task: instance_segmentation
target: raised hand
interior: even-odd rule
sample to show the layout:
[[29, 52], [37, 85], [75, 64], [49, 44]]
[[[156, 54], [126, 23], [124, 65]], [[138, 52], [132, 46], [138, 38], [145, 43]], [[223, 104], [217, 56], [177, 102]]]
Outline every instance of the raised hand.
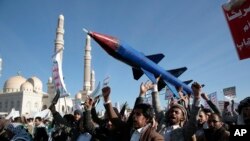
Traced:
[[86, 107], [84, 108], [90, 110], [91, 109], [94, 102], [94, 101], [91, 97], [87, 97], [87, 101], [86, 99], [84, 106]]
[[153, 83], [149, 81], [147, 81], [144, 83], [142, 82], [140, 86], [140, 96], [141, 96], [145, 95], [147, 91], [153, 89], [155, 84], [156, 86], [159, 81], [161, 77], [161, 75], [157, 77], [156, 80], [156, 84]]
[[98, 103], [100, 99], [101, 95], [99, 95], [95, 97], [93, 102], [92, 107], [95, 107]]
[[225, 101], [224, 104], [224, 109], [225, 109], [231, 104], [227, 101]]
[[111, 90], [109, 86], [102, 88], [102, 93], [104, 100], [104, 102], [108, 102], [109, 101], [109, 97], [111, 92]]
[[145, 81], [147, 82], [145, 83], [142, 82], [140, 86], [140, 96], [141, 96], [145, 95], [147, 91], [153, 88], [153, 84], [149, 81]]
[[193, 91], [194, 95], [194, 99], [200, 99], [201, 93], [201, 88], [202, 88], [200, 84], [196, 82], [194, 82], [191, 87]]

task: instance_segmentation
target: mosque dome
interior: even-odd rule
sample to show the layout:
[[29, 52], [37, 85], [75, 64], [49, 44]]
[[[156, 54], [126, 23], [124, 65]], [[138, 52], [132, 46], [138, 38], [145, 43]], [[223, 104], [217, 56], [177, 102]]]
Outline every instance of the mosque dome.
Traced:
[[20, 91], [20, 88], [23, 83], [26, 82], [26, 78], [22, 77], [24, 76], [18, 75], [16, 76], [14, 76], [10, 78], [6, 81], [5, 80], [3, 91], [6, 92], [16, 92]]
[[28, 81], [33, 85], [33, 90], [37, 92], [42, 92], [42, 81], [40, 79], [35, 76], [32, 77], [27, 80]]
[[48, 83], [52, 83], [52, 77], [49, 77], [48, 82]]
[[75, 95], [75, 99], [80, 99], [81, 101], [82, 96], [83, 95], [79, 92]]
[[28, 81], [24, 82], [21, 86], [21, 91], [28, 91], [33, 92], [33, 85]]

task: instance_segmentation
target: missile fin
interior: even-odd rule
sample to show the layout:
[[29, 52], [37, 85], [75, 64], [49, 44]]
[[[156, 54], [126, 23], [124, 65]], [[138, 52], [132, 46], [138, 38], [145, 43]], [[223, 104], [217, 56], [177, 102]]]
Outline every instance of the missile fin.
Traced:
[[146, 57], [157, 64], [164, 58], [164, 54], [162, 54], [158, 53], [160, 54], [155, 54], [146, 56]]
[[144, 74], [142, 70], [140, 69], [132, 68], [133, 74], [134, 79], [137, 80]]
[[182, 82], [186, 84], [186, 85], [190, 84], [193, 80], [186, 80], [188, 81], [184, 81]]
[[166, 85], [166, 84], [162, 78], [160, 78], [160, 80], [158, 82], [158, 91], [161, 91]]
[[174, 97], [178, 99], [179, 97], [178, 93], [175, 87], [176, 86], [174, 86], [168, 82], [166, 81], [165, 80], [166, 86], [167, 87], [168, 87], [170, 91], [174, 94]]
[[187, 67], [183, 67], [179, 68], [170, 70], [167, 70], [167, 71], [176, 77], [178, 77], [182, 74], [187, 70]]

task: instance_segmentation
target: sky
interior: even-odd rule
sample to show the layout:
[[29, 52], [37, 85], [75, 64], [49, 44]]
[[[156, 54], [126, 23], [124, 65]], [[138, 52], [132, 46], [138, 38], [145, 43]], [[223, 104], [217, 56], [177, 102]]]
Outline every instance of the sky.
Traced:
[[[219, 100], [224, 100], [223, 93], [223, 88], [234, 86], [236, 87], [237, 101], [241, 100], [249, 95], [250, 82], [250, 60], [246, 59], [240, 61], [236, 52], [231, 34], [221, 7], [228, 0], [191, 0], [187, 1], [179, 0], [128, 0], [124, 1], [110, 0], [75, 0], [71, 1], [65, 0], [44, 0], [40, 1], [28, 0], [19, 1], [13, 0], [0, 0], [0, 56], [3, 60], [2, 74], [0, 78], [0, 86], [2, 90], [5, 81], [19, 72], [26, 78], [37, 76], [43, 83], [43, 91], [47, 91], [46, 84], [52, 73], [52, 55], [54, 51], [54, 41], [56, 37], [56, 30], [58, 18], [60, 14], [64, 14], [64, 27], [65, 31], [64, 38], [63, 69], [63, 73], [67, 90], [70, 92], [72, 97], [83, 88], [83, 62], [86, 33], [82, 32], [82, 28], [116, 37], [124, 41], [135, 49], [147, 55], [161, 53], [165, 55], [159, 65], [167, 70], [185, 66], [189, 69], [178, 78], [182, 81], [192, 79], [206, 86], [202, 89], [206, 94], [217, 92]], [[130, 107], [133, 106], [135, 98], [138, 97], [140, 84], [148, 80], [145, 75], [137, 81], [133, 79], [132, 71], [131, 67], [109, 56], [94, 40], [91, 41], [92, 49], [92, 69], [94, 69], [96, 76], [96, 82], [101, 82], [108, 76], [110, 77], [109, 84], [111, 88], [111, 96], [112, 102], [116, 102], [123, 103], [127, 101]], [[164, 106], [164, 97], [162, 94], [161, 98]]]

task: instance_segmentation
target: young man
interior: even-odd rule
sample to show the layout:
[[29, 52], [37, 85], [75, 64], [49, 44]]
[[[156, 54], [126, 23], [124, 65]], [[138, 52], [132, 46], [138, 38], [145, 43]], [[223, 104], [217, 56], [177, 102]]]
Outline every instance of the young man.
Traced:
[[34, 137], [34, 141], [48, 141], [48, 136], [46, 128], [43, 122], [41, 117], [37, 117], [35, 118], [35, 122]]
[[148, 104], [143, 103], [141, 104], [135, 105], [134, 109], [133, 110], [133, 126], [134, 130], [131, 137], [130, 141], [162, 141], [164, 140], [163, 136], [156, 132], [154, 127], [152, 127], [152, 123], [154, 116], [154, 111], [152, 106]]
[[200, 106], [201, 89], [201, 85], [196, 82], [195, 81], [192, 85], [194, 100], [192, 108], [190, 112], [190, 116], [188, 120], [187, 113], [187, 111], [184, 106], [183, 106], [179, 104], [173, 104], [167, 112], [166, 112], [165, 116], [165, 120], [163, 123], [162, 120], [161, 113], [159, 108], [160, 102], [158, 97], [158, 91], [154, 88], [152, 95], [153, 102], [153, 107], [155, 107], [156, 114], [158, 114], [158, 121], [160, 124], [158, 125], [159, 129], [158, 129], [160, 133], [164, 136], [164, 140], [167, 141], [182, 141], [191, 139], [192, 135], [195, 133], [196, 129], [196, 117], [198, 113]]
[[230, 134], [223, 126], [222, 117], [219, 115], [215, 113], [212, 113], [207, 122], [208, 122], [209, 127], [208, 129], [204, 129], [205, 137], [207, 141], [228, 141], [229, 139]]

